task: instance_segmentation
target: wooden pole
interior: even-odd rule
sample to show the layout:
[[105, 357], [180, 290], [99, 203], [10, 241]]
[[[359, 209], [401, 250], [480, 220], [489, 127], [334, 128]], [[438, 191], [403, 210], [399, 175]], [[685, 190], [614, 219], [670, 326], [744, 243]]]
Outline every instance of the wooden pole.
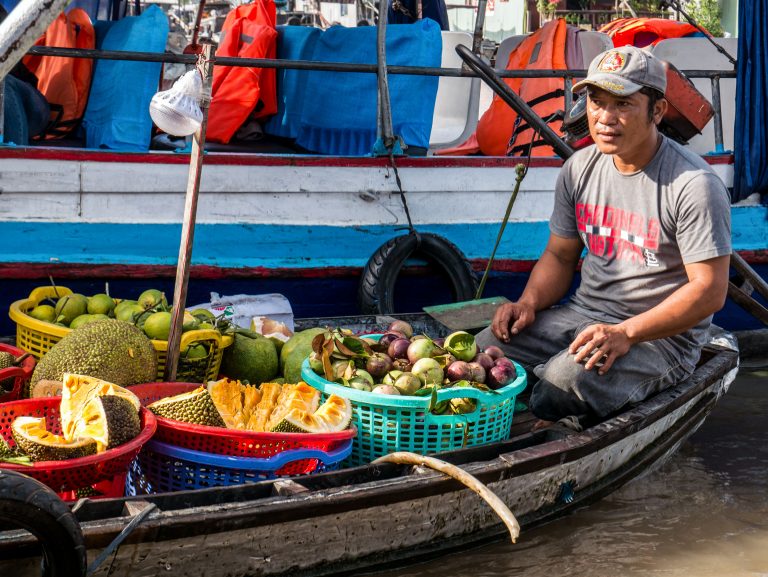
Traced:
[[204, 95], [201, 105], [203, 119], [200, 127], [193, 138], [186, 194], [183, 223], [175, 283], [171, 324], [169, 336], [164, 378], [168, 382], [175, 381], [179, 356], [179, 351], [189, 278], [189, 267], [191, 259], [198, 198], [203, 160], [204, 148], [214, 64], [215, 45], [208, 41], [201, 41], [202, 50], [198, 64], [203, 76]]
[[22, 0], [8, 15], [0, 26], [0, 79], [4, 78], [34, 44], [71, 0]]

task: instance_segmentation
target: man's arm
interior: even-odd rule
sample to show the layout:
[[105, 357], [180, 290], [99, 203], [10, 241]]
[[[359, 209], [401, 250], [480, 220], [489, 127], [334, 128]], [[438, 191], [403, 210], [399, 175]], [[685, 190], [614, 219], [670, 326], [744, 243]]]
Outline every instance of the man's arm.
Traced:
[[571, 285], [574, 273], [583, 249], [583, 244], [580, 238], [565, 238], [551, 233], [546, 248], [534, 267], [519, 301], [502, 305], [496, 311], [492, 324], [492, 333], [503, 342], [508, 342], [510, 335], [514, 335], [533, 322], [536, 312], [548, 308], [557, 303], [566, 295]]
[[678, 334], [693, 327], [703, 319], [720, 310], [724, 304], [727, 294], [730, 255], [726, 255], [684, 266], [689, 280], [659, 304], [649, 310], [616, 325], [598, 324], [590, 326], [579, 334], [570, 346], [570, 352], [576, 354], [576, 362], [587, 359], [585, 367], [590, 370], [604, 356], [604, 364], [600, 370], [601, 374], [609, 370], [615, 359], [625, 354], [634, 343], [664, 338]]

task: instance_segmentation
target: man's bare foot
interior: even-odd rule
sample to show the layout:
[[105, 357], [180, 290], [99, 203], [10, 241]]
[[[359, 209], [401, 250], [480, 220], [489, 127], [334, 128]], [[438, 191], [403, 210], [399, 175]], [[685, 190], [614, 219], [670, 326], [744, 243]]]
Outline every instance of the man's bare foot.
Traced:
[[535, 432], [545, 428], [549, 427], [554, 424], [554, 421], [550, 421], [541, 419], [538, 419], [533, 425], [530, 432]]

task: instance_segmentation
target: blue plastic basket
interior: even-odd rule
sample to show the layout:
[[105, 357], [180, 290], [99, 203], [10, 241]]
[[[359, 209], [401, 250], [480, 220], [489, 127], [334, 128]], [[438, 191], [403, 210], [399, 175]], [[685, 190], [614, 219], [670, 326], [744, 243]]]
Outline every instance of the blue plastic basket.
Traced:
[[[436, 415], [429, 412], [430, 397], [385, 395], [354, 389], [328, 381], [314, 372], [306, 359], [302, 366], [302, 380], [321, 391], [323, 398], [335, 394], [351, 400], [353, 408], [353, 424], [357, 429], [351, 454], [345, 465], [361, 465], [394, 451], [408, 451], [425, 455], [502, 440], [508, 437], [513, 418], [516, 396], [525, 389], [527, 380], [525, 370], [515, 362], [516, 378], [511, 383], [495, 391], [487, 392], [475, 388], [463, 387], [444, 388], [437, 391], [437, 402], [458, 398], [471, 398], [477, 401], [476, 409], [471, 413], [456, 415]], [[379, 335], [367, 335], [374, 338]]]
[[327, 452], [316, 449], [299, 449], [287, 450], [267, 458], [234, 457], [192, 450], [156, 441], [149, 441], [131, 464], [126, 481], [126, 495], [133, 495], [158, 493], [234, 485], [284, 477], [321, 472], [338, 468], [339, 463], [349, 456], [352, 450], [352, 438], [337, 449]]

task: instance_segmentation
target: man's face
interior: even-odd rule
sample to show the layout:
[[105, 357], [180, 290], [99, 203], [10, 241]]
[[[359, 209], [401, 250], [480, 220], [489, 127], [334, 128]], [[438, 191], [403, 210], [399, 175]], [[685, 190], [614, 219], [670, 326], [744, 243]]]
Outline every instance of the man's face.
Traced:
[[657, 139], [656, 122], [660, 121], [663, 114], [661, 100], [655, 107], [653, 118], [649, 118], [648, 107], [648, 96], [637, 92], [628, 96], [619, 96], [591, 86], [588, 90], [587, 113], [590, 133], [598, 149], [605, 154], [615, 155], [618, 161], [628, 164], [633, 164], [650, 153], [652, 158], [656, 148]]

